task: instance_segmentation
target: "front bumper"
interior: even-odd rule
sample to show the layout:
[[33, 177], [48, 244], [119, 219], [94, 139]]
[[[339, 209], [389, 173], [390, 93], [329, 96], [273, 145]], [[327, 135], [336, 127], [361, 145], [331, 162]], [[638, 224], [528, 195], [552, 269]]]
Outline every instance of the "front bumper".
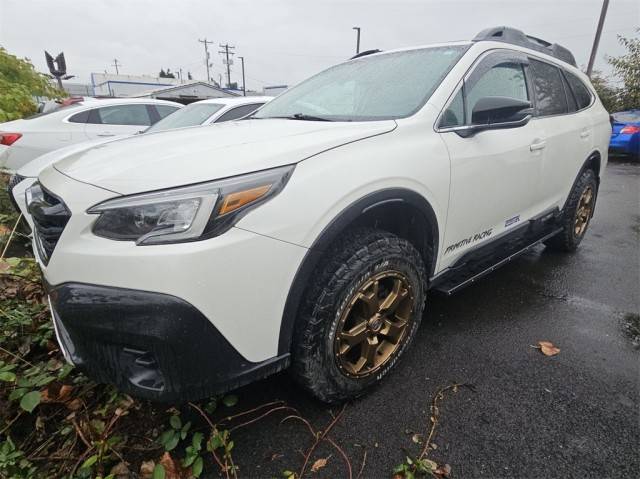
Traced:
[[164, 401], [183, 401], [200, 399], [235, 388], [278, 371], [288, 366], [289, 354], [256, 363], [248, 362], [197, 309], [181, 299], [165, 294], [76, 283], [66, 283], [49, 289], [52, 311], [59, 340], [67, 358], [94, 380], [115, 385], [119, 389], [139, 397]]

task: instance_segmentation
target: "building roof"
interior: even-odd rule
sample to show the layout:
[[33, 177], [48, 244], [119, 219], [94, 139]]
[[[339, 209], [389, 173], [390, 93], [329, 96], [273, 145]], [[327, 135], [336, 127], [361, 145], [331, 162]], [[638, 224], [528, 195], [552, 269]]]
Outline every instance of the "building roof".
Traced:
[[226, 95], [230, 97], [240, 96], [237, 93], [218, 87], [210, 83], [202, 81], [190, 81], [192, 82], [184, 83], [179, 85], [163, 87], [146, 91], [131, 96], [135, 98], [153, 96], [161, 93], [164, 97], [168, 93], [175, 95], [182, 89], [192, 88], [195, 86], [201, 86]]

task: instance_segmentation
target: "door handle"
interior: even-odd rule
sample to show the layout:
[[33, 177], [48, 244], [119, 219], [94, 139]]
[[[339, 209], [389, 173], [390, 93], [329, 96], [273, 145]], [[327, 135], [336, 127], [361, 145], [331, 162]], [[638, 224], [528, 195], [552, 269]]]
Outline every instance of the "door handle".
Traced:
[[588, 130], [582, 130], [580, 134], [580, 138], [588, 138], [590, 135], [590, 131]]
[[102, 134], [98, 134], [97, 136], [102, 137], [110, 137], [115, 136], [115, 134], [109, 133], [100, 133]]
[[530, 151], [542, 150], [543, 149], [546, 147], [546, 141], [544, 140], [536, 140], [535, 142], [530, 145]]

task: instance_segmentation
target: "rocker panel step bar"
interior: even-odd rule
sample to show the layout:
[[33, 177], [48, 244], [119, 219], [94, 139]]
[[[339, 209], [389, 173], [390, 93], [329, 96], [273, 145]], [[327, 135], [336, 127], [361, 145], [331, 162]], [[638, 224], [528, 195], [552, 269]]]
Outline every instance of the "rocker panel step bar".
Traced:
[[432, 290], [449, 296], [457, 292], [481, 278], [492, 272], [528, 251], [540, 243], [552, 237], [562, 231], [562, 228], [558, 228], [537, 239], [528, 245], [518, 250], [479, 272], [466, 277], [467, 278], [460, 278], [460, 274], [454, 275], [448, 280], [443, 276], [442, 281], [438, 281], [436, 285], [433, 286]]

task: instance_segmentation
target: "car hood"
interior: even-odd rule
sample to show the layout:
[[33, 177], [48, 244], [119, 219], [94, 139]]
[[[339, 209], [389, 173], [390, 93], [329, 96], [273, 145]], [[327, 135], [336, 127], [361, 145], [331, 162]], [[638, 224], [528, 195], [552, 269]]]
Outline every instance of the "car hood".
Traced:
[[104, 144], [69, 155], [53, 165], [60, 172], [74, 179], [122, 194], [129, 194], [190, 184], [296, 163], [326, 150], [348, 143], [392, 131], [396, 126], [395, 121], [355, 122], [320, 122], [280, 119], [254, 119], [140, 135], [119, 141]]
[[17, 174], [24, 177], [38, 177], [41, 171], [51, 164], [71, 155], [79, 153], [98, 145], [129, 137], [130, 135], [115, 136], [117, 137], [104, 138], [78, 143], [62, 148], [50, 152], [42, 155], [31, 161], [17, 171]]

